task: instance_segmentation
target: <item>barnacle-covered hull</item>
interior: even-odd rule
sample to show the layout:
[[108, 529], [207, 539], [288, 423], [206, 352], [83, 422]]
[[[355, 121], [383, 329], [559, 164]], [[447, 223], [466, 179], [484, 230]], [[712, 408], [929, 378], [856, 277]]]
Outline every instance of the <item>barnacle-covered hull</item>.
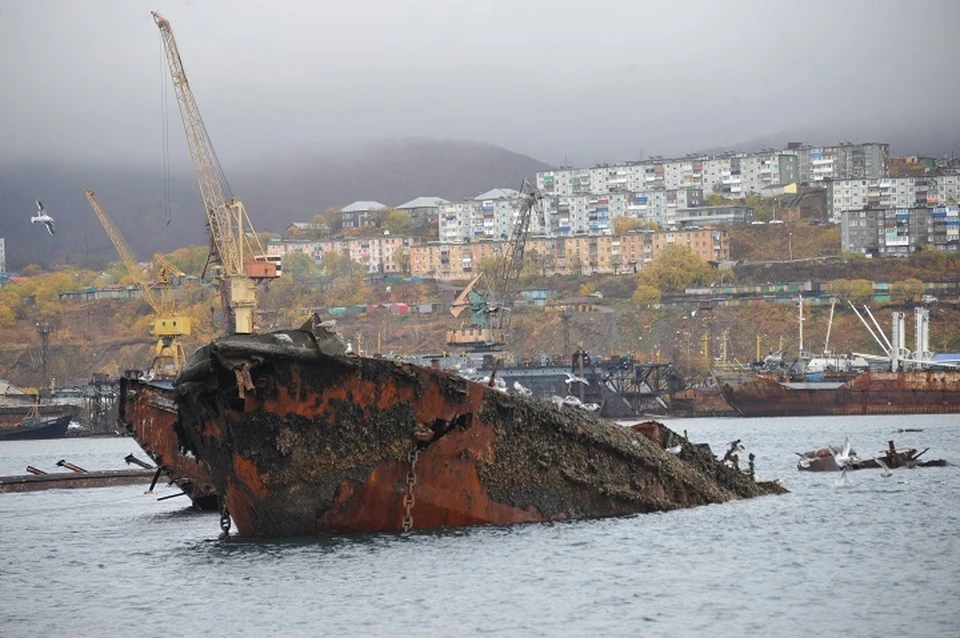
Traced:
[[[348, 531], [393, 531], [482, 524], [498, 524], [614, 516], [675, 509], [783, 491], [777, 484], [761, 483], [716, 461], [711, 453], [685, 442], [659, 423], [631, 429], [575, 409], [564, 409], [521, 397], [511, 397], [486, 386], [431, 368], [336, 353], [302, 330], [263, 335], [225, 337], [197, 351], [176, 383], [177, 427], [184, 446], [202, 460], [239, 533], [246, 536], [287, 536]], [[678, 456], [663, 450], [679, 443], [683, 450]]]

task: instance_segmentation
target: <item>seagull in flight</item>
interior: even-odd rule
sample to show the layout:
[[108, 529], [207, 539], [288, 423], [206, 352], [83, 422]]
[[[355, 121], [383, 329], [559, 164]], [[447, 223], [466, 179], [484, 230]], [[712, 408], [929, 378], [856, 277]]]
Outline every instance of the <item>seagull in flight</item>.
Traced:
[[569, 393], [569, 388], [570, 384], [575, 383], [581, 383], [588, 386], [590, 382], [585, 378], [574, 375], [568, 372], [565, 372], [566, 378], [565, 383]]
[[881, 477], [889, 477], [893, 475], [893, 470], [890, 469], [882, 459], [878, 458], [874, 460], [876, 460], [881, 469]]
[[38, 200], [36, 200], [38, 211], [38, 215], [31, 217], [31, 223], [43, 223], [50, 235], [53, 235], [55, 231], [55, 224], [53, 218], [48, 215], [42, 203]]
[[526, 396], [531, 396], [533, 393], [533, 391], [519, 383], [519, 381], [514, 381], [513, 387], [515, 391], [521, 395]]
[[856, 455], [851, 450], [850, 442], [848, 437], [845, 437], [844, 445], [841, 451], [830, 450], [833, 452], [834, 459], [838, 467], [844, 470], [853, 464], [856, 460]]

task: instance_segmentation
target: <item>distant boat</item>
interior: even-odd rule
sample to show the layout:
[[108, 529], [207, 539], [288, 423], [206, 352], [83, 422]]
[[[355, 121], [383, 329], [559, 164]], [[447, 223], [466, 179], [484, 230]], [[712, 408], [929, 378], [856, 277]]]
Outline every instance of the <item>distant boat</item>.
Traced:
[[72, 413], [60, 416], [54, 417], [30, 417], [23, 420], [19, 426], [0, 430], [0, 441], [7, 440], [27, 440], [63, 438], [71, 421]]

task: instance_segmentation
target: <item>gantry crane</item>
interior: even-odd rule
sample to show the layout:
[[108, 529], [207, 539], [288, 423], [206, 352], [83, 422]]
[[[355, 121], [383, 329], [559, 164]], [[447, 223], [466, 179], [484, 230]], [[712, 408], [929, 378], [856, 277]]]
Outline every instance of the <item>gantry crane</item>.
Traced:
[[179, 50], [169, 22], [156, 12], [151, 12], [161, 34], [194, 169], [206, 214], [211, 246], [208, 262], [217, 268], [224, 314], [224, 333], [249, 334], [253, 332], [256, 307], [256, 282], [279, 277], [276, 263], [267, 260], [263, 247], [239, 199], [228, 195], [229, 189], [185, 73]]
[[150, 368], [153, 378], [172, 378], [178, 375], [186, 358], [180, 338], [191, 333], [191, 319], [187, 316], [178, 314], [172, 291], [173, 278], [185, 275], [159, 253], [154, 255], [154, 283], [147, 281], [141, 268], [114, 221], [99, 203], [93, 190], [87, 189], [84, 193], [121, 258], [122, 262], [140, 290], [143, 298], [154, 311], [155, 317], [150, 327], [150, 334], [159, 338], [153, 352], [154, 358]]
[[525, 177], [520, 190], [520, 203], [510, 239], [497, 258], [492, 275], [487, 279], [490, 284], [487, 296], [473, 290], [481, 275], [472, 280], [451, 307], [451, 313], [458, 317], [464, 306], [469, 305], [473, 313], [473, 324], [469, 327], [462, 327], [447, 331], [447, 345], [485, 349], [498, 348], [506, 343], [517, 285], [523, 266], [524, 250], [533, 212], [542, 216], [542, 193]]

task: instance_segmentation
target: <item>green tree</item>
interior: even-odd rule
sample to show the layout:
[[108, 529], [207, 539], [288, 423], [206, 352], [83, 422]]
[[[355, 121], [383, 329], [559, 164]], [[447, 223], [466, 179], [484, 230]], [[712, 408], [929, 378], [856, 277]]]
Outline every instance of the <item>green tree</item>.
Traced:
[[659, 255], [641, 270], [637, 277], [638, 285], [645, 285], [655, 288], [665, 294], [674, 294], [683, 292], [686, 288], [705, 284], [711, 281], [713, 274], [710, 265], [688, 248], [681, 246], [669, 246], [661, 251]]
[[411, 259], [410, 252], [405, 249], [401, 248], [396, 250], [393, 257], [402, 274], [410, 274], [410, 269]]
[[294, 251], [284, 256], [283, 262], [283, 277], [289, 276], [295, 281], [302, 282], [318, 278], [321, 274], [321, 270], [312, 257], [301, 251]]
[[910, 278], [905, 280], [894, 282], [890, 287], [891, 300], [899, 304], [903, 304], [918, 303], [920, 300], [925, 288], [923, 282], [914, 278]]
[[412, 225], [410, 217], [408, 213], [390, 208], [383, 221], [382, 227], [393, 235], [409, 235], [411, 231]]

